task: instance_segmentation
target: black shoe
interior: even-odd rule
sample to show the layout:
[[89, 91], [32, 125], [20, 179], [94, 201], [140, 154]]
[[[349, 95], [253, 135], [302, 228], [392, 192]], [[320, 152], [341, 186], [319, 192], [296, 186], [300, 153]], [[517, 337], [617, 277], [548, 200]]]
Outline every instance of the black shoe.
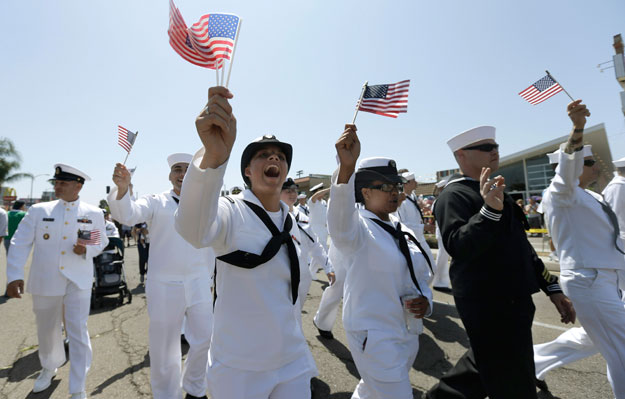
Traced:
[[188, 346], [189, 344], [184, 334], [182, 334], [181, 337], [181, 344], [186, 345]]
[[440, 292], [450, 294], [452, 293], [452, 289], [450, 288], [444, 287], [440, 287], [434, 286], [433, 289]]
[[320, 329], [315, 323], [313, 319], [313, 324], [317, 329], [321, 337], [331, 340], [335, 338], [334, 337], [331, 331], [328, 331]]
[[185, 397], [185, 399], [208, 399], [206, 395], [205, 395], [201, 397], [194, 396], [190, 394], [187, 393]]
[[547, 384], [545, 380], [541, 380], [537, 378], [536, 377], [535, 383], [536, 387], [545, 392], [549, 392], [549, 389]]

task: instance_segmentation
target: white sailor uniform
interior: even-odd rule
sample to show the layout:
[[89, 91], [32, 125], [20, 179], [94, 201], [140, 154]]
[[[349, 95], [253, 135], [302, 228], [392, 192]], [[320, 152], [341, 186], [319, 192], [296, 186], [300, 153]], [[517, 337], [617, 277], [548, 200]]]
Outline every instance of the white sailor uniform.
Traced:
[[614, 235], [615, 227], [607, 214], [609, 206], [602, 202], [603, 198], [597, 194], [579, 187], [579, 177], [582, 173], [584, 155], [581, 150], [569, 155], [563, 152], [563, 143], [556, 174], [543, 198], [542, 205], [560, 261], [561, 274], [560, 283], [564, 292], [573, 302], [580, 322], [607, 362], [611, 377], [610, 382], [616, 398], [625, 398], [625, 306], [618, 291], [625, 289], [625, 256], [616, 249], [623, 249], [623, 238]]
[[333, 271], [331, 263], [326, 253], [317, 236], [312, 229], [309, 223], [309, 218], [295, 207], [292, 213], [296, 221], [301, 234], [301, 238], [302, 260], [308, 264], [308, 273], [303, 273], [300, 277], [299, 291], [298, 298], [300, 305], [300, 310], [302, 309], [306, 300], [312, 281], [316, 275], [316, 271], [322, 268], [327, 274]]
[[[212, 328], [212, 295], [210, 290], [214, 265], [214, 253], [210, 248], [196, 249], [177, 233], [174, 226], [174, 216], [179, 199], [173, 191], [146, 196], [134, 201], [127, 192], [120, 200], [115, 200], [118, 192], [115, 186], [107, 197], [112, 216], [121, 223], [128, 225], [147, 222], [150, 235], [150, 266], [148, 270], [146, 288], [149, 323], [150, 377], [152, 390], [155, 399], [176, 399], [182, 397], [182, 389], [193, 396], [204, 396], [207, 388], [206, 371]], [[180, 337], [185, 316], [185, 337], [190, 346], [182, 376]]]
[[[61, 366], [66, 360], [61, 326], [65, 309], [65, 328], [69, 338], [70, 368], [69, 393], [78, 393], [85, 390], [85, 382], [92, 358], [92, 351], [87, 327], [93, 278], [93, 258], [99, 254], [108, 243], [102, 210], [92, 205], [86, 204], [79, 199], [72, 202], [58, 200], [33, 205], [22, 220], [11, 241], [11, 250], [8, 254], [7, 282], [24, 279], [24, 267], [34, 244], [34, 249], [26, 291], [32, 294], [33, 308], [36, 318], [39, 349], [38, 354], [43, 368], [53, 370]], [[97, 231], [100, 237], [93, 245], [86, 245], [86, 254], [78, 255], [73, 252], [73, 246], [77, 243], [78, 231]]]
[[344, 284], [346, 272], [340, 253], [335, 247], [330, 238], [328, 253], [328, 257], [334, 270], [335, 276], [335, 280], [334, 284], [329, 286], [324, 289], [319, 305], [318, 309], [313, 319], [314, 324], [318, 329], [326, 331], [331, 331], [336, 320], [340, 303], [343, 296]]
[[618, 175], [615, 171], [615, 176], [607, 185], [602, 193], [606, 202], [610, 205], [617, 217], [620, 230], [621, 238], [625, 241], [625, 177]]
[[313, 230], [317, 235], [320, 242], [326, 251], [328, 250], [328, 246], [327, 242], [328, 238], [327, 219], [327, 201], [321, 199], [314, 202], [311, 200], [308, 201], [309, 215], [309, 222]]
[[[183, 182], [181, 203], [176, 215], [176, 230], [196, 248], [211, 246], [217, 255], [216, 270], [213, 338], [209, 354], [209, 390], [213, 399], [288, 398], [310, 398], [310, 380], [317, 372], [312, 356], [302, 332], [294, 307], [297, 290], [292, 284], [292, 269], [286, 241], [271, 259], [252, 268], [238, 267], [219, 259], [239, 251], [248, 254], [261, 254], [273, 236], [267, 226], [245, 201], [262, 210], [262, 205], [250, 189], [231, 197], [219, 197], [227, 162], [215, 169], [198, 169], [204, 153], [202, 148], [194, 157]], [[281, 210], [274, 213], [266, 212], [280, 231], [290, 216], [287, 205], [281, 202]], [[297, 258], [301, 256], [299, 245], [302, 239], [298, 228], [293, 221], [290, 230]], [[305, 262], [298, 262], [300, 276], [308, 272]]]
[[[417, 354], [419, 345], [418, 334], [411, 334], [407, 329], [401, 297], [407, 295], [422, 295], [427, 298], [432, 309], [432, 294], [427, 284], [430, 274], [430, 270], [422, 253], [415, 244], [409, 241], [408, 247], [418, 287], [414, 284], [406, 259], [402, 254], [394, 237], [377, 224], [373, 219], [396, 228], [399, 222], [391, 216], [391, 222], [383, 222], [370, 211], [355, 208], [354, 187], [355, 174], [347, 184], [337, 184], [334, 174], [328, 211], [328, 225], [333, 244], [345, 261], [346, 275], [344, 291], [343, 319], [350, 350], [362, 378], [351, 398], [386, 398], [400, 399], [413, 397], [408, 373]], [[422, 323], [419, 319], [418, 329], [422, 331]], [[402, 226], [402, 231], [410, 231]]]

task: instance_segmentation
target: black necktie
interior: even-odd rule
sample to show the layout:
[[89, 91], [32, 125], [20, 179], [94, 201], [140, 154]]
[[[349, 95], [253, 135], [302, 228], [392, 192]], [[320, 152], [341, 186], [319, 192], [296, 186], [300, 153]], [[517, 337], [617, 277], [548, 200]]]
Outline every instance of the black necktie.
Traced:
[[260, 255], [249, 252], [239, 250], [217, 257], [217, 259], [232, 265], [248, 269], [252, 269], [271, 260], [277, 253], [280, 249], [282, 244], [286, 244], [290, 262], [291, 288], [293, 303], [295, 305], [298, 295], [298, 289], [300, 278], [299, 262], [296, 249], [290, 233], [292, 226], [292, 219], [290, 215], [287, 215], [282, 232], [280, 232], [264, 209], [250, 201], [242, 200], [261, 220], [271, 233], [272, 237], [267, 244]]
[[299, 223], [299, 214], [295, 216], [297, 226], [302, 233], [307, 237], [314, 243], [315, 241], [311, 235], [309, 235]]
[[172, 196], [173, 200], [177, 203], [175, 204], [179, 204], [179, 199], [176, 197]]
[[405, 197], [412, 202], [418, 211], [420, 215], [422, 223], [424, 222], [423, 214], [419, 206], [415, 200], [414, 200], [409, 196]]
[[411, 279], [419, 292], [423, 293], [418, 283], [413, 269], [413, 265], [406, 239], [406, 237], [409, 237], [421, 251], [433, 273], [431, 262], [420, 244], [410, 233], [401, 230], [401, 225], [399, 222], [395, 229], [378, 219], [370, 218], [370, 219], [398, 240], [400, 250], [406, 260]]
[[603, 201], [599, 200], [590, 194], [593, 198], [599, 202], [603, 210], [607, 215], [609, 219], [613, 226], [614, 231], [613, 232], [614, 240], [614, 244], [617, 251], [625, 255], [625, 252], [618, 247], [618, 239], [620, 232], [618, 223], [618, 219], [616, 215], [609, 205]]

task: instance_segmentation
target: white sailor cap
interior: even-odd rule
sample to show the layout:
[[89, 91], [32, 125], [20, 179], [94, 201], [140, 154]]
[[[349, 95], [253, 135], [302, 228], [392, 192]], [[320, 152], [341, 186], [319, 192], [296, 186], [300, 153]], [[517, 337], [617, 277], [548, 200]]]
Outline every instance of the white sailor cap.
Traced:
[[474, 143], [487, 139], [491, 139], [495, 140], [496, 136], [496, 131], [495, 127], [491, 126], [480, 126], [468, 130], [461, 133], [453, 137], [446, 142], [450, 148], [452, 152], [454, 152], [467, 146]]
[[[547, 155], [549, 159], [549, 163], [552, 164], [558, 164], [559, 162], [561, 150], [559, 149], [554, 152], [550, 153], [547, 154]], [[592, 149], [592, 145], [584, 145], [583, 152], [583, 157], [586, 157], [593, 156]]]
[[415, 176], [414, 173], [410, 172], [405, 172], [400, 175], [407, 181], [414, 180], [415, 180]]
[[91, 180], [89, 176], [83, 172], [75, 168], [65, 164], [58, 163], [54, 165], [55, 173], [52, 180], [69, 181], [76, 181], [80, 183]]
[[618, 160], [614, 161], [613, 162], [614, 166], [618, 168], [622, 168], [625, 167], [625, 157], [622, 158]]
[[320, 183], [310, 188], [309, 190], [311, 193], [322, 188], [323, 188], [324, 184], [323, 182], [321, 183]]
[[305, 199], [307, 197], [305, 193], [304, 194], [303, 192], [299, 194], [297, 198], [300, 199]]
[[178, 163], [185, 163], [190, 164], [192, 160], [193, 156], [192, 154], [184, 153], [173, 153], [167, 157], [167, 161], [170, 168], [174, 165]]
[[435, 184], [436, 187], [440, 188], [445, 187], [451, 176], [451, 175], [442, 179]]

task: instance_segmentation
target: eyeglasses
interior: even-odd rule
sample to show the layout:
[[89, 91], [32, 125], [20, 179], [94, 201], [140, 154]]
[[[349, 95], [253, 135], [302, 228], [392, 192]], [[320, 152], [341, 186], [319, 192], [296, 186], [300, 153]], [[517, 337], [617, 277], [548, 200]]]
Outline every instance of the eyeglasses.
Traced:
[[490, 152], [494, 150], [498, 151], [499, 147], [499, 144], [493, 143], [485, 143], [487, 144], [482, 144], [469, 147], [461, 148], [464, 150], [478, 150], [484, 152]]
[[403, 184], [401, 183], [392, 184], [388, 183], [384, 183], [382, 184], [370, 186], [367, 188], [378, 190], [385, 192], [392, 192], [393, 190], [397, 190], [398, 192], [403, 190]]
[[595, 166], [593, 165], [597, 162], [595, 160], [591, 159], [587, 160], [584, 160], [584, 166], [590, 167]]
[[282, 191], [286, 191], [286, 192], [291, 194], [293, 193], [297, 193], [297, 189], [295, 188], [284, 188], [286, 189], [282, 189]]

